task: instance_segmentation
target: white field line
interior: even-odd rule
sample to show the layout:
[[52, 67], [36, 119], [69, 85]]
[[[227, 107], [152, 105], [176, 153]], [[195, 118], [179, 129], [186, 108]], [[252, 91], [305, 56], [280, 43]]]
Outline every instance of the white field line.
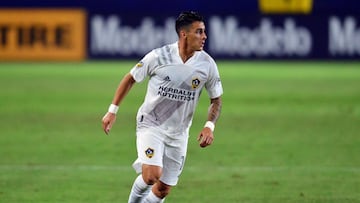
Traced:
[[[232, 166], [214, 166], [210, 168], [212, 171], [233, 172], [285, 172], [292, 171], [315, 172], [339, 172], [360, 173], [360, 167], [330, 167], [323, 166], [319, 167], [315, 166], [294, 166], [290, 167], [284, 166], [238, 166], [240, 167]], [[130, 164], [129, 166], [121, 165], [8, 165], [0, 164], [0, 171], [49, 171], [70, 171], [74, 170], [83, 171], [132, 171], [133, 169]], [[185, 166], [184, 170], [196, 172], [200, 172], [204, 170], [204, 168], [208, 168], [208, 166], [200, 167], [202, 166]]]

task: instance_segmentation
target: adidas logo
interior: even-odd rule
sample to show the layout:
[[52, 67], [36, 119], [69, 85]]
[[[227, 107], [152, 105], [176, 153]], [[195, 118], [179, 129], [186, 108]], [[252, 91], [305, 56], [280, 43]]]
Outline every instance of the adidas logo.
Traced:
[[164, 81], [171, 81], [169, 76], [166, 76], [164, 79]]

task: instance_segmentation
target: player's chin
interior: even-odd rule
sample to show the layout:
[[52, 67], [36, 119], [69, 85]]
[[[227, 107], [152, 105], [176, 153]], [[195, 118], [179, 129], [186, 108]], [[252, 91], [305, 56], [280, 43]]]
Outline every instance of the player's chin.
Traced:
[[199, 47], [197, 51], [201, 51], [204, 50], [204, 44], [200, 44], [202, 45], [199, 45]]

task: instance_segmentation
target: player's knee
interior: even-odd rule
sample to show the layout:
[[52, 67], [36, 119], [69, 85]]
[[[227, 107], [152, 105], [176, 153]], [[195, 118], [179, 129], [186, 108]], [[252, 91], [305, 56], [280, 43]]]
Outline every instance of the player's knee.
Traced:
[[160, 176], [161, 175], [155, 174], [148, 174], [144, 175], [143, 173], [143, 178], [145, 183], [149, 185], [153, 185], [154, 184], [159, 180]]
[[171, 188], [171, 186], [163, 183], [160, 180], [155, 186], [153, 191], [155, 195], [162, 199], [166, 197], [170, 192]]
[[142, 173], [143, 179], [146, 184], [151, 185], [155, 184], [159, 179], [161, 175], [162, 172], [161, 167], [155, 166], [143, 165], [142, 169]]

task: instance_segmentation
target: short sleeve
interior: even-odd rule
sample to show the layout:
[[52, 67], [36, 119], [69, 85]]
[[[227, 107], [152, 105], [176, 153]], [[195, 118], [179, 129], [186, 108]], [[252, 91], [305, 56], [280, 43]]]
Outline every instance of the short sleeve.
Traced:
[[214, 60], [212, 60], [210, 61], [209, 74], [209, 78], [205, 85], [205, 87], [207, 91], [210, 98], [215, 98], [220, 97], [223, 93], [223, 89], [219, 73], [217, 66]]
[[142, 82], [147, 76], [151, 74], [152, 71], [156, 65], [155, 63], [156, 61], [156, 54], [153, 52], [155, 51], [152, 51], [145, 55], [143, 59], [142, 59], [130, 70], [130, 74], [132, 75], [136, 82]]

